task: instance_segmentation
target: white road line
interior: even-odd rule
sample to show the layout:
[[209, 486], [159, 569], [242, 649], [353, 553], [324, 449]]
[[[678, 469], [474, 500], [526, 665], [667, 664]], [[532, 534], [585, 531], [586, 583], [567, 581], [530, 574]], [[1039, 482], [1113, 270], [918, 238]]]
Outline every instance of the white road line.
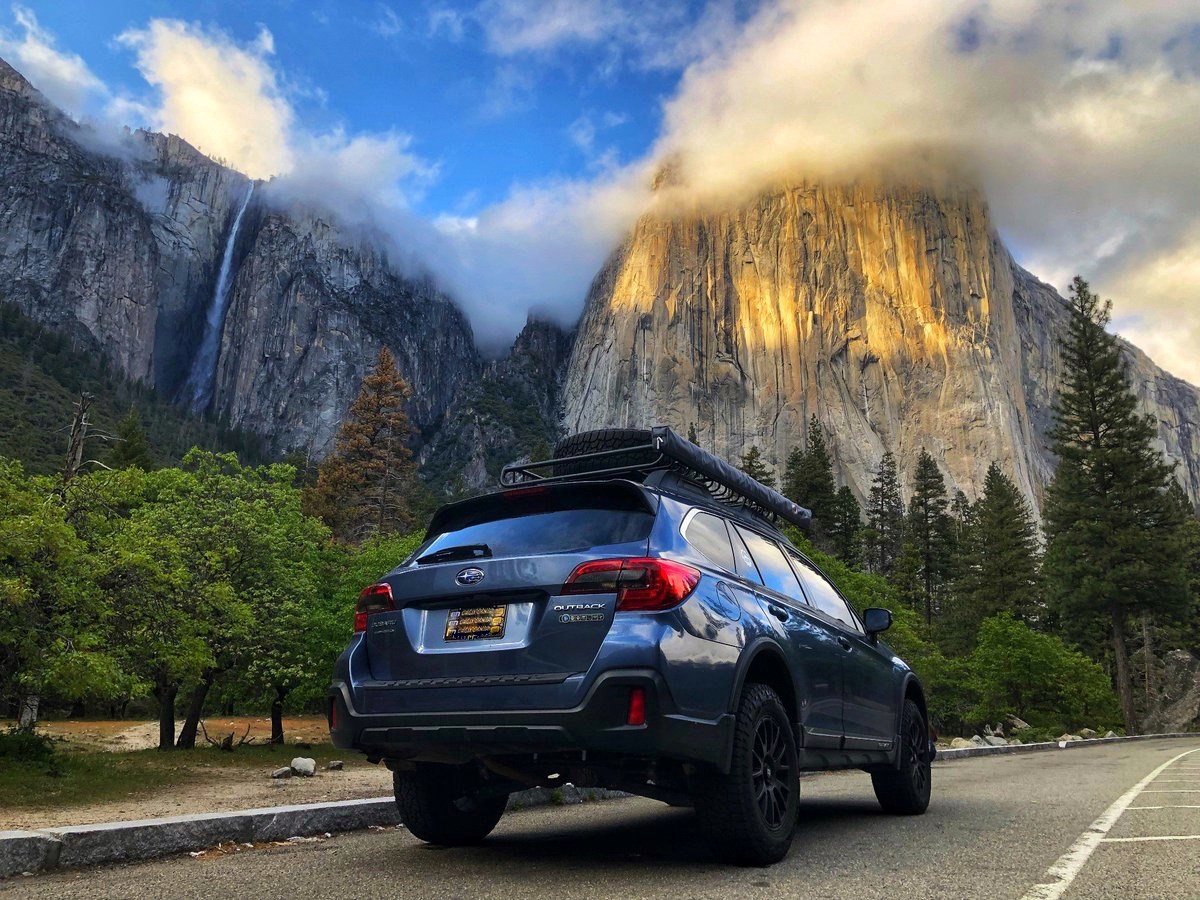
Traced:
[[1085, 830], [1069, 849], [1045, 872], [1045, 881], [1030, 888], [1021, 900], [1056, 900], [1063, 895], [1097, 847], [1124, 811], [1143, 790], [1146, 786], [1171, 765], [1193, 753], [1200, 752], [1200, 746], [1180, 754], [1161, 765], [1140, 781], [1119, 798]]
[[1200, 793], [1200, 789], [1163, 789], [1161, 790], [1147, 789], [1142, 792], [1145, 793]]
[[1117, 838], [1106, 838], [1102, 839], [1101, 843], [1124, 843], [1166, 841], [1193, 840], [1200, 840], [1200, 835], [1169, 835], [1167, 836], [1129, 837]]
[[1128, 806], [1126, 811], [1143, 810], [1186, 809], [1200, 809], [1200, 805], [1175, 805], [1171, 806]]

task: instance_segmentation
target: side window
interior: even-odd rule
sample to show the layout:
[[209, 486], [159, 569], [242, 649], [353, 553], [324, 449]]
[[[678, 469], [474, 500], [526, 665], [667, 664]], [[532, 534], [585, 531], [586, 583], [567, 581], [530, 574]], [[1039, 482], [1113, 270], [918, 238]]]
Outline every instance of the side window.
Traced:
[[736, 528], [732, 528], [730, 532], [736, 560], [736, 573], [748, 580], [760, 584], [764, 583], [763, 578], [759, 571], [751, 554]]
[[720, 517], [701, 512], [694, 515], [687, 524], [684, 535], [689, 544], [708, 559], [730, 572], [736, 572], [733, 550], [725, 523]]
[[803, 595], [796, 577], [779, 547], [772, 542], [753, 532], [734, 526], [743, 538], [761, 573], [765, 585], [784, 596], [803, 603]]
[[812, 605], [830, 617], [844, 624], [849, 630], [861, 632], [861, 628], [846, 602], [831, 584], [810, 564], [802, 558], [793, 554], [788, 554], [802, 580], [805, 591]]

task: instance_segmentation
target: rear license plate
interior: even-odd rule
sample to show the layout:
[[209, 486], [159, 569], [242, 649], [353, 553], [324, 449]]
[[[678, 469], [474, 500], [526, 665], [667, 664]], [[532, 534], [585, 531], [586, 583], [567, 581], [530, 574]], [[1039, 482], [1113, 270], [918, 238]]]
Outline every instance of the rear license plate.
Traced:
[[504, 634], [507, 605], [502, 605], [453, 609], [449, 611], [444, 636], [445, 641], [463, 641], [497, 639], [502, 638]]

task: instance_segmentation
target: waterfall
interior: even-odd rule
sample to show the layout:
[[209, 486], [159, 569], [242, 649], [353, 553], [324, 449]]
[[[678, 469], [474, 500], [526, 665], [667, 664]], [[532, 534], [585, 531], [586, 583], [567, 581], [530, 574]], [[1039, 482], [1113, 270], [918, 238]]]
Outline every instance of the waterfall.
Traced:
[[212, 395], [215, 380], [217, 359], [222, 329], [229, 297], [232, 264], [236, 241], [243, 216], [249, 204], [255, 186], [252, 180], [234, 219], [225, 246], [214, 292], [206, 317], [202, 340], [191, 367], [185, 388], [191, 410], [198, 413], [207, 407]]

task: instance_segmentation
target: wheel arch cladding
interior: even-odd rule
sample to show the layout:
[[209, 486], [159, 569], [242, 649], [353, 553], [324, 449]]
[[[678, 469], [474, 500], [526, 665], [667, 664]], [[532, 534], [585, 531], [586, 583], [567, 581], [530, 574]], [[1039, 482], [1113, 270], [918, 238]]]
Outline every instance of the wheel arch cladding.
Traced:
[[771, 687], [779, 697], [794, 726], [799, 722], [799, 712], [797, 686], [783, 654], [773, 643], [763, 639], [749, 648], [744, 657], [743, 671], [735, 684], [735, 689], [730, 701], [730, 710], [735, 712], [746, 684], [759, 683]]

